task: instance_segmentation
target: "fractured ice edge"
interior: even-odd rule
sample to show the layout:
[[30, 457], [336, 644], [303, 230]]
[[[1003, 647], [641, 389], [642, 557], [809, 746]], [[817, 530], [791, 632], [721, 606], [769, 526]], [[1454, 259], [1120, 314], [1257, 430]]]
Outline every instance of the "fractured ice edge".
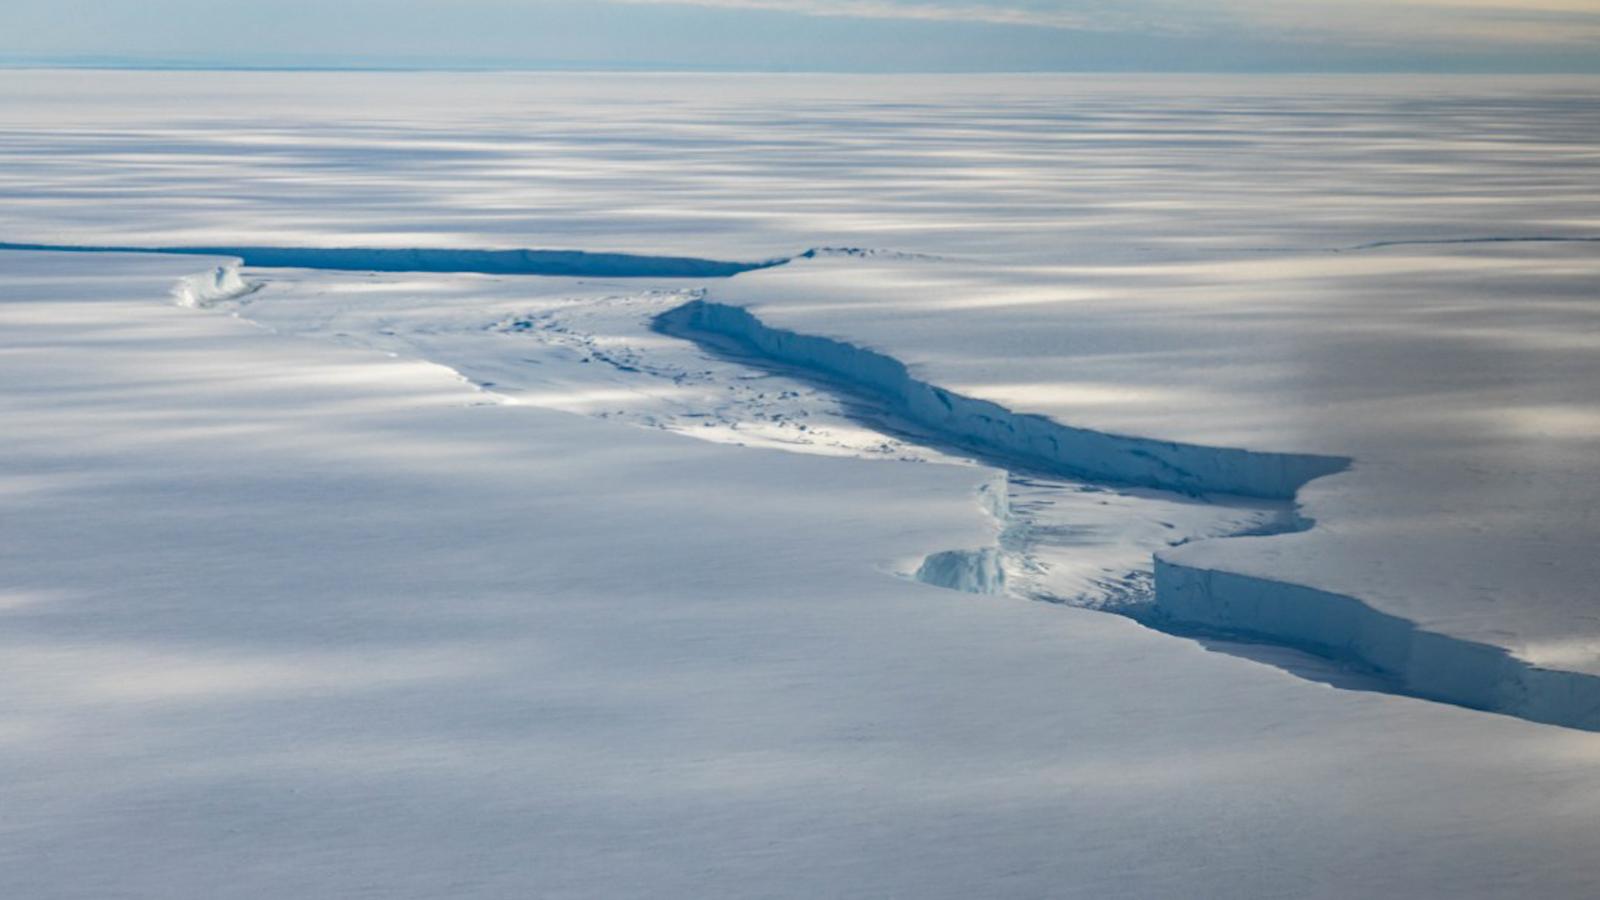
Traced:
[[[736, 341], [752, 354], [820, 373], [882, 403], [951, 444], [980, 454], [984, 462], [1195, 494], [1229, 494], [1289, 500], [1309, 481], [1345, 470], [1353, 461], [1342, 457], [1248, 451], [1114, 435], [1062, 425], [1042, 416], [1016, 413], [995, 403], [963, 396], [916, 379], [899, 360], [846, 342], [770, 327], [741, 307], [695, 300], [656, 319], [659, 330], [690, 339], [716, 334]], [[1209, 633], [1276, 644], [1375, 671], [1393, 692], [1565, 727], [1600, 731], [1600, 677], [1534, 666], [1501, 648], [1425, 630], [1355, 598], [1282, 581], [1184, 566], [1156, 554], [1153, 605], [1119, 610], [1154, 628], [1178, 634]], [[916, 577], [936, 585], [978, 593], [1003, 591], [1003, 570], [994, 547], [940, 552], [927, 558]], [[1003, 521], [1008, 516], [1002, 480], [989, 491], [988, 505]], [[1298, 516], [1279, 531], [1304, 530], [1314, 524]]]

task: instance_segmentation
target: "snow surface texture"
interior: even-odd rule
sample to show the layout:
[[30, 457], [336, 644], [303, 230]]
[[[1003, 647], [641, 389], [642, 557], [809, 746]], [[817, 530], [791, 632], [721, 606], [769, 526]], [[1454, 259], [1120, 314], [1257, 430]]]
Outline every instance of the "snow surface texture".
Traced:
[[779, 258], [816, 246], [873, 248], [986, 261], [1110, 261], [1274, 248], [1350, 248], [1376, 241], [1520, 236], [1597, 237], [1594, 78], [988, 76], [957, 78], [544, 74], [540, 75], [211, 73], [0, 72], [0, 194], [7, 199], [0, 241], [104, 246], [554, 248], [752, 261]]
[[[696, 442], [506, 401], [439, 365], [284, 335], [162, 299], [193, 260], [6, 253], [0, 276], [0, 488], [4, 488], [0, 676], [0, 894], [33, 898], [501, 897], [904, 896], [1110, 897], [1587, 896], [1600, 889], [1592, 803], [1600, 738], [1383, 694], [1330, 690], [1090, 611], [934, 590], [882, 572], [947, 547], [992, 543], [994, 518], [972, 501], [994, 478], [984, 469], [826, 458]], [[271, 283], [248, 299], [270, 306]]]

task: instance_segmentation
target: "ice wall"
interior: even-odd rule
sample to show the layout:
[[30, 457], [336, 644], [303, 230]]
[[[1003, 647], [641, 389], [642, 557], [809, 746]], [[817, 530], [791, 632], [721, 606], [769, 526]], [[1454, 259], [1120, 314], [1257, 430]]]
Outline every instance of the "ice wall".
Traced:
[[332, 248], [233, 246], [191, 246], [149, 247], [0, 243], [0, 250], [102, 253], [148, 253], [239, 257], [245, 266], [381, 272], [459, 272], [487, 274], [598, 277], [717, 278], [784, 264], [788, 259], [740, 262], [681, 257], [589, 252], [575, 250], [402, 248]]
[[869, 392], [911, 421], [933, 429], [953, 444], [999, 458], [1061, 474], [1190, 493], [1221, 493], [1276, 499], [1292, 499], [1299, 487], [1313, 479], [1346, 469], [1351, 461], [1342, 457], [1264, 452], [1127, 437], [1063, 425], [1042, 416], [1016, 413], [992, 402], [964, 396], [914, 378], [904, 364], [888, 356], [842, 341], [769, 327], [742, 307], [698, 300], [657, 317], [657, 327], [664, 332], [689, 336], [698, 331], [729, 337], [762, 356], [847, 380], [853, 388]]
[[1587, 674], [1541, 668], [1519, 659], [1502, 648], [1423, 630], [1413, 622], [1381, 612], [1356, 598], [1274, 580], [1183, 565], [1157, 556], [1156, 565], [1156, 615], [1189, 625], [1201, 625], [1244, 636], [1255, 636], [1309, 650], [1326, 657], [1359, 661], [1395, 679], [1398, 692], [1468, 707], [1504, 713], [1534, 721], [1600, 731], [1600, 679]]

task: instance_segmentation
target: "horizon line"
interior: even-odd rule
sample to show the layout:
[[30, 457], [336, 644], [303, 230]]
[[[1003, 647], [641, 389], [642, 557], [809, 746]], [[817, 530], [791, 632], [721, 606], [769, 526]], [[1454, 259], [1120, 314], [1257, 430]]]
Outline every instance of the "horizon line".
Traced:
[[85, 62], [0, 59], [0, 71], [252, 72], [263, 73], [464, 73], [666, 74], [793, 75], [1076, 75], [1232, 75], [1237, 76], [1280, 75], [1392, 75], [1533, 77], [1556, 76], [1600, 76], [1600, 65], [1592, 68], [1511, 69], [1488, 66], [1433, 67], [1215, 68], [1089, 68], [1039, 67], [1012, 69], [984, 69], [757, 68], [677, 65], [654, 63], [636, 66], [546, 63], [482, 64], [267, 64], [196, 62], [143, 63], [128, 61]]

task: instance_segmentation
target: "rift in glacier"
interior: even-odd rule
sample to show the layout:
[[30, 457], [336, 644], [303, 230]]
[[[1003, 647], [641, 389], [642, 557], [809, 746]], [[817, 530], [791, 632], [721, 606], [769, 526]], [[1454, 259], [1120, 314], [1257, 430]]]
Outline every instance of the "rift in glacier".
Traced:
[[[843, 341], [771, 327], [744, 308], [697, 299], [658, 316], [653, 324], [661, 332], [715, 347], [719, 339], [732, 341], [752, 357], [808, 371], [872, 399], [953, 446], [974, 452], [993, 464], [1191, 493], [1229, 494], [1289, 500], [1310, 480], [1344, 470], [1352, 461], [1342, 457], [1252, 451], [1141, 439], [1073, 428], [1036, 415], [1019, 414], [991, 402], [957, 394], [917, 379], [900, 360]], [[1377, 676], [1368, 683], [1397, 693], [1574, 728], [1600, 731], [1600, 677], [1538, 667], [1495, 647], [1424, 630], [1412, 622], [1380, 612], [1359, 599], [1284, 582], [1186, 566], [1157, 556], [1153, 603], [1142, 608], [1116, 609], [1154, 628], [1187, 635], [1202, 633], [1276, 645], [1369, 669]], [[915, 577], [931, 584], [977, 593], [1000, 593], [1006, 588], [1000, 549], [950, 550], [927, 557]], [[1002, 521], [1008, 516], [1004, 496], [989, 496], [985, 501]], [[1311, 527], [1297, 517], [1279, 531]]]

